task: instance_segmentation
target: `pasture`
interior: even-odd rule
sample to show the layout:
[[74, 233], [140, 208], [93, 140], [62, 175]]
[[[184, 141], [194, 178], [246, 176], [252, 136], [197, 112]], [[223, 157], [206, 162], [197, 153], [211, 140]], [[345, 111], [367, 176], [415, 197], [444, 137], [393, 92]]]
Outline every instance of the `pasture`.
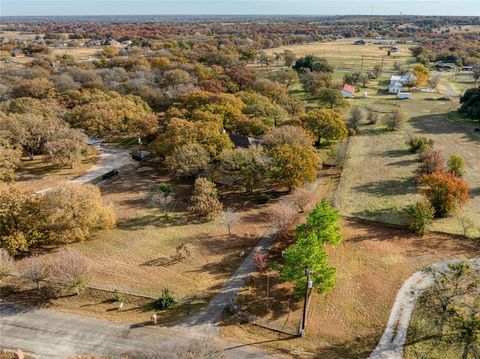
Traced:
[[[480, 135], [474, 132], [475, 124], [460, 117], [455, 111], [458, 105], [439, 94], [424, 94], [416, 93], [411, 101], [386, 101], [381, 105], [387, 110], [398, 106], [408, 115], [405, 125], [400, 131], [390, 132], [386, 131], [380, 126], [363, 126], [358, 135], [352, 138], [349, 153], [350, 157], [344, 170], [339, 192], [340, 208], [343, 215], [369, 219], [396, 224], [406, 224], [408, 219], [404, 209], [418, 200], [416, 181], [416, 171], [418, 167], [418, 156], [409, 152], [406, 142], [411, 135], [421, 135], [433, 139], [435, 148], [441, 151], [447, 159], [454, 154], [463, 156], [466, 163], [464, 179], [471, 189], [469, 202], [452, 217], [434, 221], [433, 229], [449, 233], [464, 234], [460, 218], [468, 218], [473, 220], [480, 210], [480, 181], [478, 177], [480, 170], [479, 156], [480, 150]], [[370, 101], [365, 99], [352, 100], [352, 104], [366, 104]]]
[[391, 56], [387, 56], [388, 46], [374, 44], [368, 41], [366, 45], [353, 45], [357, 38], [353, 39], [345, 39], [328, 42], [319, 42], [302, 45], [285, 46], [264, 50], [267, 54], [272, 55], [276, 53], [282, 53], [286, 50], [290, 50], [296, 54], [297, 58], [306, 55], [313, 55], [327, 59], [331, 64], [335, 66], [336, 71], [349, 70], [360, 70], [371, 71], [374, 65], [383, 65], [384, 71], [389, 72], [393, 71], [394, 62], [406, 63], [414, 61], [408, 48], [414, 46], [414, 44], [399, 44], [400, 51], [391, 53]]

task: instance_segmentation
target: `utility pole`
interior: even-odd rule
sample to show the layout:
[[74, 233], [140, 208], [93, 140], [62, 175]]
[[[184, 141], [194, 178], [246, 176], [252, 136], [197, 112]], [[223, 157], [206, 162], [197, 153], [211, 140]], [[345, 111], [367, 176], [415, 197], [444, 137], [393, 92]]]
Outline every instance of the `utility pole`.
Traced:
[[313, 282], [310, 278], [310, 276], [313, 272], [307, 267], [305, 270], [306, 282], [304, 298], [304, 302], [302, 318], [300, 331], [299, 335], [303, 337], [305, 332], [306, 323], [307, 315], [307, 310], [309, 298], [309, 291], [313, 286]]
[[364, 55], [362, 55], [361, 62], [361, 70], [363, 70], [364, 60]]
[[382, 56], [381, 68], [381, 72], [383, 72], [384, 60], [384, 58], [386, 57]]

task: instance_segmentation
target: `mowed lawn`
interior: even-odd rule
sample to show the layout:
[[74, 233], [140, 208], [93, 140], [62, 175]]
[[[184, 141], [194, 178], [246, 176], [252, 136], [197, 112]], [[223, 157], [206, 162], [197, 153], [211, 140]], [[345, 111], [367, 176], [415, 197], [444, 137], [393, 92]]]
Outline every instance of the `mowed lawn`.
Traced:
[[371, 71], [374, 65], [381, 65], [383, 60], [383, 67], [384, 71], [393, 71], [393, 66], [395, 62], [403, 63], [414, 61], [408, 48], [416, 45], [412, 44], [399, 44], [400, 51], [387, 56], [387, 46], [370, 43], [366, 45], [353, 45], [357, 38], [353, 39], [343, 39], [335, 41], [310, 43], [305, 45], [297, 45], [285, 46], [269, 49], [265, 51], [268, 54], [282, 53], [286, 50], [290, 50], [295, 53], [298, 58], [307, 55], [313, 55], [327, 59], [338, 70], [346, 69], [357, 70], [361, 70], [362, 66], [362, 56], [363, 58], [363, 70], [367, 71]]
[[[335, 248], [329, 248], [329, 263], [336, 267], [336, 286], [330, 293], [323, 295], [316, 293], [312, 295], [308, 313], [306, 334], [305, 338], [291, 337], [253, 325], [240, 325], [234, 322], [227, 323], [222, 330], [223, 336], [247, 343], [255, 342], [271, 352], [301, 358], [344, 359], [366, 358], [376, 346], [388, 319], [396, 294], [404, 281], [413, 273], [426, 265], [452, 258], [466, 258], [480, 255], [480, 248], [474, 241], [444, 234], [431, 233], [424, 237], [419, 237], [404, 229], [391, 228], [381, 225], [368, 224], [358, 220], [343, 219], [342, 222], [344, 241]], [[266, 275], [257, 273], [252, 285], [245, 287], [240, 294], [239, 301], [243, 308], [269, 321], [267, 325], [288, 330], [297, 329], [302, 316], [303, 298], [293, 298], [289, 283], [279, 283], [278, 274], [271, 270], [270, 275], [270, 298], [267, 307], [266, 290]], [[273, 251], [270, 258], [271, 262], [280, 261], [281, 247]]]
[[[339, 192], [339, 199], [342, 215], [371, 219], [398, 224], [405, 224], [408, 218], [404, 211], [407, 206], [416, 202], [421, 197], [417, 194], [416, 173], [419, 164], [417, 155], [409, 153], [406, 143], [410, 135], [424, 135], [434, 140], [434, 148], [441, 151], [446, 158], [454, 154], [462, 156], [466, 163], [464, 179], [471, 189], [469, 202], [452, 217], [435, 221], [433, 229], [450, 233], [464, 233], [458, 218], [465, 217], [477, 222], [480, 211], [480, 135], [473, 130], [479, 125], [463, 119], [455, 112], [458, 107], [458, 102], [449, 101], [439, 94], [426, 94], [414, 93], [414, 100], [404, 101], [384, 100], [381, 107], [394, 109], [397, 105], [406, 113], [408, 120], [402, 130], [388, 133], [380, 126], [364, 126], [356, 137], [351, 138], [350, 157], [344, 170]], [[368, 105], [369, 99], [352, 100], [353, 104]]]

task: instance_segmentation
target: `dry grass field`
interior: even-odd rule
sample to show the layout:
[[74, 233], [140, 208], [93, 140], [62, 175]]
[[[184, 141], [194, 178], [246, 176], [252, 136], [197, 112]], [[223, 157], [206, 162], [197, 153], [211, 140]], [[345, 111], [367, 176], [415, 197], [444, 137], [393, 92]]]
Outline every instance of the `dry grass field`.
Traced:
[[75, 60], [80, 62], [85, 61], [90, 61], [97, 58], [97, 54], [102, 51], [102, 47], [98, 46], [99, 47], [81, 47], [55, 48], [51, 48], [51, 55], [56, 56], [61, 56], [67, 54], [73, 56]]
[[[415, 236], [405, 230], [373, 225], [353, 220], [342, 220], [344, 240], [337, 248], [329, 249], [330, 261], [336, 268], [336, 286], [331, 293], [325, 295], [313, 294], [309, 308], [307, 323], [307, 332], [304, 338], [294, 338], [252, 325], [241, 325], [227, 320], [222, 332], [224, 336], [252, 344], [258, 345], [274, 353], [301, 358], [315, 357], [325, 359], [352, 358], [365, 358], [376, 345], [386, 323], [397, 292], [404, 280], [424, 265], [449, 258], [460, 258], [480, 255], [480, 247], [472, 241], [446, 235], [432, 234], [422, 237]], [[303, 299], [293, 300], [289, 284], [279, 284], [277, 273], [270, 271], [270, 299], [268, 308], [266, 298], [266, 275], [256, 274], [252, 285], [244, 288], [239, 298], [240, 302], [246, 309], [262, 318], [270, 320], [276, 328], [296, 329], [300, 323]], [[279, 245], [271, 254], [270, 261], [279, 260], [283, 246]]]
[[[358, 135], [353, 138], [350, 149], [350, 158], [344, 171], [339, 193], [343, 215], [377, 220], [390, 223], [405, 224], [407, 219], [403, 210], [418, 199], [416, 184], [416, 170], [418, 166], [417, 156], [409, 153], [406, 143], [410, 135], [424, 135], [434, 140], [434, 147], [443, 152], [446, 158], [455, 153], [464, 157], [466, 164], [464, 178], [471, 189], [469, 202], [453, 217], [435, 221], [433, 229], [450, 233], [464, 233], [459, 218], [466, 217], [474, 220], [480, 211], [480, 164], [478, 160], [480, 152], [480, 135], [474, 132], [475, 124], [462, 119], [454, 112], [458, 105], [452, 101], [446, 100], [443, 94], [424, 94], [416, 93], [411, 101], [392, 101], [388, 104], [386, 99], [379, 109], [398, 106], [406, 113], [408, 120], [403, 129], [395, 132], [387, 132], [380, 126], [364, 126]], [[360, 99], [351, 102], [366, 105], [370, 100]]]
[[331, 42], [320, 42], [303, 45], [296, 45], [279, 47], [266, 50], [266, 54], [282, 53], [286, 50], [291, 50], [299, 57], [307, 55], [315, 55], [327, 59], [337, 70], [348, 69], [353, 69], [360, 70], [362, 66], [362, 56], [363, 58], [363, 69], [370, 72], [375, 64], [381, 65], [383, 60], [383, 67], [385, 71], [393, 71], [393, 65], [396, 61], [401, 63], [414, 61], [408, 48], [415, 45], [411, 44], [402, 44], [398, 45], [401, 50], [396, 53], [392, 53], [391, 56], [387, 56], [387, 47], [380, 45], [375, 45], [369, 41], [367, 45], [354, 45], [354, 42], [359, 39], [344, 39]]
[[[204, 306], [245, 257], [269, 227], [268, 205], [259, 205], [254, 202], [256, 194], [248, 195], [219, 188], [219, 192], [225, 207], [234, 206], [241, 215], [243, 222], [233, 229], [232, 235], [228, 236], [225, 228], [215, 222], [202, 222], [189, 213], [187, 198], [191, 196], [192, 187], [191, 183], [172, 183], [162, 167], [155, 164], [132, 171], [124, 172], [101, 188], [105, 202], [113, 207], [118, 216], [118, 226], [115, 230], [98, 233], [93, 239], [85, 242], [72, 244], [71, 247], [86, 254], [92, 267], [92, 284], [108, 289], [124, 289], [158, 296], [166, 286], [180, 303], [200, 303]], [[152, 190], [161, 183], [171, 182], [177, 201], [175, 210], [166, 218], [150, 204]], [[191, 254], [182, 259], [176, 257], [177, 247], [183, 243]], [[45, 255], [51, 257], [55, 255], [54, 251]], [[95, 315], [96, 309], [92, 307], [90, 311]]]

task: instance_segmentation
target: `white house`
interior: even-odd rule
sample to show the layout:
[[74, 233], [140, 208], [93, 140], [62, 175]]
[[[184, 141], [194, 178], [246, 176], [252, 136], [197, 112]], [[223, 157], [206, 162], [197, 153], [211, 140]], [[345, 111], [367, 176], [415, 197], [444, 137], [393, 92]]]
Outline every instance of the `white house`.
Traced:
[[405, 85], [410, 84], [417, 80], [417, 77], [410, 72], [408, 72], [402, 75], [392, 75], [390, 79], [389, 89], [389, 93], [393, 93], [398, 94]]

